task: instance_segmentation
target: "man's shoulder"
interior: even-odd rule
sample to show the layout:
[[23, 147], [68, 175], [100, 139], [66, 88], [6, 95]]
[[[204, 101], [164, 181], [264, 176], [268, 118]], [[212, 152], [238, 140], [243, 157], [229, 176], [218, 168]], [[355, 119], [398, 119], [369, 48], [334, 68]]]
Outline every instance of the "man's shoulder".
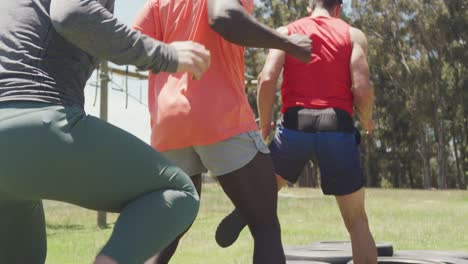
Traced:
[[352, 42], [355, 43], [355, 42], [365, 44], [363, 43], [367, 43], [367, 38], [363, 31], [355, 27], [350, 27], [349, 31], [350, 33], [350, 37]]
[[305, 17], [298, 19], [286, 25], [289, 26], [294, 26], [299, 25], [310, 22], [311, 21], [310, 17]]
[[359, 28], [353, 27], [351, 25], [350, 29], [350, 33], [351, 32], [354, 34], [358, 35], [365, 36], [364, 32], [360, 29]]
[[296, 31], [302, 31], [302, 30], [304, 27], [305, 26], [312, 22], [310, 18], [311, 17], [305, 17], [298, 19], [288, 24], [281, 28], [284, 28], [288, 30], [288, 34], [296, 33]]

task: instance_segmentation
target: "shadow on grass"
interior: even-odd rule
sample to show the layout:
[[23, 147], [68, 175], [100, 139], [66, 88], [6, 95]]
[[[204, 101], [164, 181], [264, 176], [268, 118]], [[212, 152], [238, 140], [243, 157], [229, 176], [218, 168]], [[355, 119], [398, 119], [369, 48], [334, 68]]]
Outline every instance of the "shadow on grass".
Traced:
[[114, 223], [107, 223], [106, 225], [102, 226], [96, 226], [96, 228], [100, 229], [98, 230], [102, 230], [113, 229], [114, 227]]
[[83, 230], [85, 227], [83, 225], [73, 224], [53, 224], [47, 223], [46, 228], [52, 230], [63, 230], [74, 231]]

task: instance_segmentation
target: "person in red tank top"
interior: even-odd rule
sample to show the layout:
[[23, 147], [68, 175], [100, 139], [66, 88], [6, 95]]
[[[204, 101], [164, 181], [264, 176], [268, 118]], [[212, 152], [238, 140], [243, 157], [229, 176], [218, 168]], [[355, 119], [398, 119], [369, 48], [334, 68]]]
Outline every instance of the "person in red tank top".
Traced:
[[349, 64], [352, 51], [352, 46], [350, 38], [350, 26], [340, 19], [336, 19], [324, 16], [309, 16], [296, 21], [290, 24], [282, 30], [287, 30], [288, 34], [298, 33], [310, 36], [314, 44], [314, 51], [311, 57], [310, 64], [304, 64], [289, 56], [284, 57], [284, 70], [282, 87], [283, 113], [289, 108], [298, 106], [306, 108], [311, 108], [322, 109], [331, 107], [343, 109], [351, 115], [353, 114], [353, 96], [350, 89], [351, 85], [351, 80]]
[[[308, 64], [299, 61], [279, 50], [270, 50], [259, 80], [258, 104], [262, 135], [266, 140], [272, 128], [272, 111], [276, 96], [277, 81], [283, 69], [283, 82], [281, 87], [283, 119], [277, 130], [275, 137], [269, 146], [280, 189], [285, 179], [291, 182], [296, 182], [305, 165], [312, 160], [320, 165], [321, 185], [324, 194], [336, 197], [342, 216], [351, 238], [354, 263], [377, 263], [377, 253], [375, 243], [370, 230], [364, 204], [365, 190], [365, 180], [361, 172], [359, 148], [360, 135], [355, 128], [352, 116], [356, 113], [366, 133], [372, 133], [374, 126], [372, 118], [374, 92], [369, 81], [369, 71], [367, 61], [367, 39], [362, 32], [338, 18], [342, 7], [342, 0], [310, 0], [310, 16], [297, 20], [277, 30], [284, 34], [299, 34], [309, 36], [313, 43], [313, 53]], [[242, 220], [234, 210], [220, 224], [217, 231], [217, 241], [233, 243], [242, 228]]]

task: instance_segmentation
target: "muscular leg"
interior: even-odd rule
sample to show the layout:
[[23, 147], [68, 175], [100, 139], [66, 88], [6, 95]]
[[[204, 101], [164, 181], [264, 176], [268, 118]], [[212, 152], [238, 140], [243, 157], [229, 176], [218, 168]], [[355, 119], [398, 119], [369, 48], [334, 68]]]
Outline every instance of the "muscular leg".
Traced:
[[350, 236], [352, 244], [354, 263], [373, 264], [377, 262], [377, 252], [374, 240], [371, 234], [365, 209], [365, 190], [363, 187], [365, 184], [361, 169], [358, 134], [329, 132], [331, 133], [319, 133], [317, 142], [318, 158], [320, 168], [322, 189], [325, 194], [335, 195], [343, 219]]
[[[156, 256], [153, 258], [147, 261], [146, 264], [165, 264], [169, 263], [170, 260], [174, 254], [178, 246], [180, 240], [190, 228], [190, 226], [185, 232], [181, 234], [167, 247]], [[203, 175], [200, 174], [193, 176], [192, 175], [191, 179], [196, 189], [199, 196], [201, 197], [202, 181], [202, 176]]]
[[[218, 245], [224, 248], [231, 246], [237, 239], [241, 232], [247, 224], [247, 223], [240, 214], [238, 209], [236, 207], [232, 212], [225, 217], [220, 223], [217, 228], [215, 238]], [[283, 188], [285, 184], [285, 180], [280, 176], [276, 175], [277, 186], [278, 192]]]
[[[89, 173], [108, 175], [108, 181], [115, 182], [110, 187], [114, 189], [107, 197], [101, 194], [96, 197], [87, 193], [89, 201], [80, 201], [78, 205], [98, 210], [103, 205], [105, 210], [113, 210], [120, 211], [120, 215], [117, 221], [111, 238], [101, 251], [101, 255], [109, 257], [121, 264], [128, 263], [142, 263], [169, 244], [178, 235], [192, 223], [198, 210], [198, 197], [194, 186], [187, 175], [150, 147], [127, 133], [124, 133], [97, 119], [88, 116], [88, 125], [94, 128], [94, 137], [101, 137], [100, 141], [96, 144], [93, 139], [85, 138], [83, 144], [95, 144], [101, 152], [107, 146], [109, 153], [103, 153], [110, 158], [100, 157], [100, 164], [88, 161], [87, 163], [94, 171]], [[120, 155], [121, 165], [112, 165]], [[105, 133], [110, 141], [102, 139]], [[105, 171], [100, 173], [100, 166], [103, 166]]]
[[219, 177], [219, 181], [225, 193], [226, 193], [247, 223], [254, 239], [254, 264], [285, 264], [285, 258], [281, 240], [281, 233], [279, 221], [277, 215], [277, 189], [273, 171], [272, 163], [269, 155], [258, 153], [252, 161], [244, 167], [238, 170]]
[[[284, 130], [278, 130], [274, 140], [269, 146], [272, 158], [275, 166], [276, 176], [276, 186], [273, 188], [279, 191], [285, 184], [285, 179], [295, 182], [304, 166], [310, 158], [311, 154], [310, 147], [310, 140], [299, 141], [295, 138], [297, 133]], [[215, 238], [218, 244], [222, 247], [227, 247], [234, 243], [245, 226], [247, 221], [243, 219], [237, 208], [227, 216], [222, 220], [217, 229]], [[281, 142], [293, 142], [290, 140], [282, 140], [281, 138], [286, 136], [290, 133], [293, 133], [294, 144], [286, 144], [287, 146], [281, 145]], [[289, 173], [291, 175], [286, 175], [285, 173]], [[280, 177], [282, 176], [291, 176], [289, 177]], [[274, 176], [272, 180], [274, 185]], [[300, 155], [296, 154], [298, 151]], [[250, 182], [252, 179], [248, 179]]]
[[365, 189], [363, 188], [349, 195], [340, 196], [336, 196], [337, 201], [345, 224], [351, 238], [354, 263], [372, 264], [377, 263], [377, 252], [374, 240], [370, 231], [367, 216], [365, 210]]
[[[142, 263], [169, 244], [172, 240], [191, 224], [197, 213], [199, 203], [195, 188], [187, 175], [151, 147], [132, 135], [100, 119], [85, 115], [81, 109], [71, 107], [65, 108], [60, 106], [34, 107], [29, 104], [19, 105], [14, 108], [0, 109], [0, 116], [8, 118], [0, 120], [0, 192], [29, 201], [39, 201], [43, 199], [56, 200], [75, 204], [89, 209], [121, 213], [111, 236], [95, 263], [105, 263], [112, 260], [116, 263]], [[24, 214], [19, 207], [10, 207], [3, 213]], [[40, 263], [39, 256], [36, 261], [27, 262], [5, 261], [5, 263]], [[38, 220], [23, 224], [32, 226], [44, 220]], [[36, 243], [39, 248], [45, 244], [38, 238]], [[31, 251], [22, 254], [35, 254]], [[11, 235], [4, 239], [13, 239]]]

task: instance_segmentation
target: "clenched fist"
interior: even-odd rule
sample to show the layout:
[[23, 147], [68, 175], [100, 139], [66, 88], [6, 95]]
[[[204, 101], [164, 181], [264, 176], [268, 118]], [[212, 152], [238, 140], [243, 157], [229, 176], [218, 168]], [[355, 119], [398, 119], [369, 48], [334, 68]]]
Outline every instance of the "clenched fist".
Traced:
[[177, 50], [178, 56], [178, 67], [176, 72], [187, 72], [193, 74], [195, 80], [199, 80], [210, 65], [210, 59], [211, 61], [210, 53], [203, 45], [190, 41], [185, 41], [181, 42], [175, 42], [168, 44]]

